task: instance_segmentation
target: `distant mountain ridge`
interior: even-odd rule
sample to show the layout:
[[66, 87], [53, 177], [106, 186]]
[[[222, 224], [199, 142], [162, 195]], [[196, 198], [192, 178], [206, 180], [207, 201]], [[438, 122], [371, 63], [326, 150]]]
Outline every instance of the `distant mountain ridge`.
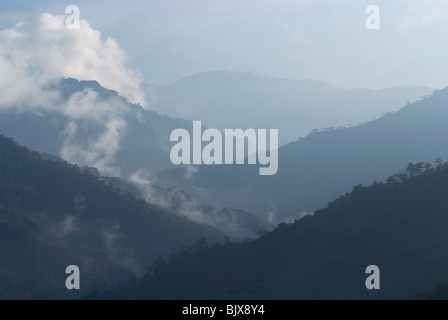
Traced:
[[175, 168], [158, 173], [155, 183], [165, 186], [176, 186], [204, 204], [221, 207], [231, 203], [235, 206], [252, 212], [264, 218], [275, 217], [274, 221], [280, 221], [312, 211], [325, 205], [327, 201], [361, 183], [366, 184], [383, 179], [404, 167], [409, 162], [427, 161], [432, 162], [437, 158], [448, 159], [448, 145], [446, 139], [448, 132], [446, 121], [448, 117], [448, 87], [417, 102], [408, 105], [399, 111], [363, 125], [340, 130], [327, 130], [313, 133], [302, 139], [279, 148], [278, 173], [272, 176], [259, 177], [255, 168], [247, 165], [231, 166], [197, 166], [195, 174], [186, 178], [185, 168]]
[[308, 135], [313, 129], [354, 125], [379, 117], [384, 113], [395, 111], [423, 96], [432, 93], [434, 89], [416, 86], [398, 87], [379, 90], [360, 88], [345, 90], [320, 81], [281, 79], [257, 75], [252, 73], [245, 73], [221, 71], [210, 71], [192, 75], [169, 85], [148, 87], [147, 94], [151, 109], [159, 113], [194, 120], [202, 120], [205, 126], [220, 129], [243, 128], [279, 129], [280, 146]]

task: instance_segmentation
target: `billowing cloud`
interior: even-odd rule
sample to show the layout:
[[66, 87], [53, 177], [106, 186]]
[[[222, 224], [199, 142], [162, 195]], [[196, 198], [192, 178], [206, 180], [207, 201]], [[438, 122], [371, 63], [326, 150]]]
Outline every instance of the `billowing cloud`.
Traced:
[[[96, 92], [89, 89], [73, 94], [68, 101], [61, 105], [60, 110], [63, 114], [71, 120], [66, 126], [62, 137], [63, 141], [62, 148], [60, 154], [62, 158], [72, 163], [85, 164], [99, 169], [102, 174], [112, 175], [116, 176], [120, 175], [120, 170], [115, 165], [115, 156], [120, 148], [120, 142], [126, 131], [127, 124], [124, 118], [126, 111], [128, 111], [128, 106], [118, 99], [112, 98], [105, 100], [99, 99]], [[92, 132], [90, 128], [96, 128], [96, 132]]]
[[45, 12], [36, 20], [24, 23], [19, 23], [14, 27], [0, 31], [0, 72], [2, 76], [0, 80], [0, 94], [6, 94], [6, 99], [2, 99], [2, 105], [14, 103], [26, 97], [36, 97], [37, 91], [45, 83], [52, 79], [73, 77], [82, 80], [96, 80], [104, 87], [114, 90], [131, 102], [145, 106], [145, 94], [140, 88], [140, 75], [125, 66], [126, 55], [114, 39], [108, 38], [103, 40], [99, 31], [92, 28], [86, 20], [80, 20], [80, 28], [71, 30], [66, 28], [65, 23], [66, 16], [55, 16]]
[[119, 175], [120, 171], [115, 164], [115, 156], [120, 147], [120, 141], [126, 131], [127, 124], [125, 118], [130, 106], [121, 99], [114, 96], [100, 98], [97, 92], [88, 89], [74, 93], [68, 97], [63, 97], [58, 90], [51, 90], [52, 86], [57, 85], [61, 78], [76, 78], [80, 80], [96, 80], [104, 87], [114, 90], [131, 102], [139, 103], [144, 107], [144, 93], [140, 89], [140, 78], [135, 72], [125, 67], [126, 56], [114, 39], [102, 40], [100, 32], [90, 27], [87, 21], [80, 20], [80, 29], [69, 30], [65, 27], [65, 16], [56, 16], [46, 13], [32, 21], [18, 23], [14, 27], [0, 31], [0, 109], [15, 108], [19, 111], [35, 111], [46, 110], [62, 114], [68, 121], [61, 135], [61, 145], [60, 156], [69, 162], [98, 168], [102, 174]]
[[104, 174], [114, 176], [120, 176], [120, 170], [114, 165], [115, 155], [120, 147], [120, 141], [126, 126], [126, 123], [121, 119], [117, 118], [110, 120], [103, 125], [103, 131], [93, 139], [82, 140], [85, 142], [83, 143], [78, 143], [79, 139], [74, 138], [78, 132], [78, 125], [72, 121], [66, 127], [66, 134], [63, 146], [60, 154], [62, 158], [72, 163], [85, 164], [97, 168]]

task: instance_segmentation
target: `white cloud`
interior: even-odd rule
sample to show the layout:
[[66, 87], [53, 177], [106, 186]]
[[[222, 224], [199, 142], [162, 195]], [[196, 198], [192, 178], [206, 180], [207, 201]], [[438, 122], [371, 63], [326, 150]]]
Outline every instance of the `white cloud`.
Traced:
[[51, 110], [62, 114], [68, 119], [65, 131], [61, 137], [62, 147], [59, 155], [68, 162], [97, 167], [103, 174], [120, 175], [120, 170], [115, 164], [115, 156], [120, 147], [120, 142], [126, 130], [125, 114], [129, 111], [129, 105], [117, 98], [102, 99], [92, 90], [77, 92], [66, 100], [55, 90], [48, 90], [48, 84], [57, 82], [61, 78], [73, 77], [82, 80], [95, 80], [108, 89], [113, 89], [130, 101], [144, 105], [144, 94], [139, 90], [140, 80], [136, 73], [125, 67], [126, 56], [114, 39], [102, 40], [99, 31], [91, 28], [86, 20], [80, 20], [80, 30], [69, 30], [65, 28], [65, 17], [45, 13], [33, 21], [17, 24], [11, 28], [0, 31], [0, 109], [15, 108], [20, 111], [41, 110]]
[[102, 100], [98, 98], [98, 93], [89, 89], [80, 92], [77, 92], [71, 96], [69, 100], [64, 104], [62, 110], [65, 115], [70, 118], [79, 120], [86, 119], [93, 119], [99, 122], [101, 122], [110, 115], [122, 116], [129, 110], [128, 106], [117, 99]]
[[145, 94], [140, 88], [140, 76], [134, 71], [125, 67], [126, 55], [114, 39], [108, 38], [102, 41], [100, 32], [92, 28], [86, 20], [80, 20], [80, 30], [68, 30], [65, 26], [66, 17], [62, 15], [54, 16], [48, 13], [44, 13], [36, 20], [25, 23], [18, 23], [15, 27], [0, 31], [0, 71], [2, 75], [0, 82], [0, 93], [6, 93], [6, 99], [2, 99], [2, 105], [14, 103], [14, 99], [24, 102], [24, 97], [36, 97], [35, 91], [47, 81], [61, 77], [66, 78], [70, 77], [82, 80], [97, 80], [102, 86], [116, 91], [131, 102], [145, 106]]
[[89, 138], [83, 138], [77, 139], [77, 133], [82, 137], [86, 135], [76, 122], [72, 121], [66, 126], [63, 144], [60, 154], [62, 158], [72, 163], [85, 164], [99, 169], [102, 174], [117, 176], [121, 175], [118, 167], [114, 166], [115, 162], [115, 156], [120, 147], [120, 141], [126, 129], [126, 122], [122, 119], [113, 115], [108, 120], [103, 123], [98, 123], [94, 124], [101, 129], [99, 133], [95, 135], [89, 135]]
[[[119, 151], [121, 139], [125, 133], [127, 124], [124, 118], [125, 113], [129, 110], [128, 106], [121, 101], [115, 98], [104, 100], [99, 99], [97, 93], [87, 88], [86, 90], [73, 94], [67, 102], [61, 104], [60, 111], [71, 120], [67, 125], [63, 137], [63, 144], [60, 154], [62, 158], [72, 163], [85, 164], [99, 169], [102, 174], [113, 175], [120, 175], [120, 171], [118, 167], [114, 166], [116, 153]], [[98, 132], [91, 132], [87, 135], [86, 126], [89, 128], [97, 128]]]
[[0, 93], [1, 97], [0, 104], [0, 108], [5, 108], [13, 106], [20, 108], [29, 108], [30, 106], [41, 105], [52, 106], [57, 99], [57, 95], [41, 90], [42, 82], [41, 77], [34, 72], [35, 67], [31, 66], [28, 62], [31, 50], [25, 50], [25, 48], [18, 48], [18, 42], [25, 43], [29, 40], [25, 33], [21, 31], [23, 24], [17, 24], [15, 28], [0, 31]]

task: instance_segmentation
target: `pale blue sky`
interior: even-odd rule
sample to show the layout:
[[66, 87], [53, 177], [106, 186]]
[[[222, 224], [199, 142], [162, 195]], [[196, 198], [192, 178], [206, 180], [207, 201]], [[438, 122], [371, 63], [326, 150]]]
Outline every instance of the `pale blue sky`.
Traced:
[[[426, 1], [410, 0], [406, 1], [320, 0], [316, 1], [290, 0], [197, 0], [179, 1], [159, 0], [141, 1], [135, 0], [119, 1], [103, 0], [93, 1], [87, 0], [68, 2], [51, 0], [33, 1], [1, 0], [0, 5], [0, 28], [12, 27], [15, 23], [45, 12], [64, 15], [66, 5], [77, 4], [80, 9], [81, 19], [86, 19], [92, 27], [100, 31], [103, 38], [113, 37], [128, 55], [127, 66], [140, 72], [145, 82], [158, 84], [169, 83], [194, 73], [210, 70], [225, 70], [257, 73], [262, 75], [296, 79], [310, 79], [321, 80], [346, 89], [357, 87], [379, 88], [400, 85], [423, 85], [439, 88], [448, 86], [448, 1], [438, 0]], [[380, 8], [381, 30], [367, 30], [365, 26], [366, 15], [365, 10], [370, 3]]]

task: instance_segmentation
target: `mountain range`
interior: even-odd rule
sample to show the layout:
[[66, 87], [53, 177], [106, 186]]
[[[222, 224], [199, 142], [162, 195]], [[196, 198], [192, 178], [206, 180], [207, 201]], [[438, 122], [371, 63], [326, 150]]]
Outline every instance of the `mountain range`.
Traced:
[[[382, 297], [391, 298], [409, 297], [421, 290], [447, 281], [444, 236], [448, 163], [442, 164], [448, 153], [446, 146], [448, 89], [438, 90], [411, 103], [405, 103], [402, 99], [414, 100], [430, 88], [405, 87], [376, 91], [360, 89], [346, 91], [321, 82], [273, 79], [249, 74], [210, 72], [189, 77], [171, 85], [148, 89], [154, 111], [130, 103], [113, 91], [101, 87], [98, 82], [62, 79], [48, 84], [45, 90], [57, 97], [55, 104], [10, 107], [0, 109], [0, 127], [5, 134], [0, 137], [0, 257], [0, 298], [116, 298], [191, 299], [201, 298], [304, 299], [376, 298], [375, 292], [366, 290], [364, 283], [366, 266], [374, 264], [381, 268], [383, 291], [376, 292]], [[229, 124], [240, 114], [238, 125], [257, 128], [257, 117], [269, 119], [269, 111], [283, 116], [277, 123], [291, 132], [304, 121], [311, 127], [332, 119], [335, 127], [317, 130], [302, 138], [279, 147], [278, 173], [260, 177], [257, 166], [244, 165], [174, 166], [170, 160], [170, 132], [182, 127], [191, 133], [191, 120], [162, 115], [163, 110], [182, 116], [178, 109], [182, 101], [191, 117], [203, 115], [205, 125], [220, 128]], [[360, 105], [358, 116], [363, 117], [369, 112], [399, 110], [363, 124], [342, 128], [337, 113], [349, 112]], [[83, 273], [83, 289], [77, 292], [65, 290], [65, 266], [77, 264]], [[283, 105], [281, 111], [272, 100]], [[437, 160], [434, 167], [425, 163]]]
[[143, 108], [138, 105], [130, 103], [114, 91], [103, 88], [95, 81], [79, 81], [75, 79], [69, 78], [58, 80], [47, 85], [46, 92], [51, 92], [59, 97], [57, 104], [52, 106], [44, 105], [27, 109], [14, 106], [0, 110], [0, 129], [8, 136], [14, 137], [18, 142], [36, 151], [49, 153], [59, 156], [72, 163], [97, 167], [100, 172], [107, 175], [129, 177], [133, 174], [145, 172], [154, 173], [161, 169], [172, 166], [169, 157], [170, 143], [169, 138], [171, 131], [177, 128], [191, 127], [190, 122], [186, 120], [171, 118]]
[[[443, 163], [439, 159], [434, 166], [423, 162], [408, 165], [405, 170], [388, 178], [386, 182], [377, 182], [368, 187], [357, 185], [349, 192], [328, 203], [326, 207], [289, 224], [283, 222], [274, 230], [249, 243], [234, 243], [205, 248], [195, 252], [180, 252], [167, 262], [162, 260], [138, 282], [124, 290], [119, 288], [92, 292], [87, 297], [93, 299], [250, 299], [358, 299], [396, 299], [414, 297], [431, 298], [446, 297], [446, 284], [431, 290], [421, 291], [447, 281], [448, 277], [448, 234], [446, 230], [448, 223], [448, 162]], [[370, 289], [365, 286], [370, 273], [366, 271], [369, 266], [378, 266], [377, 289]]]
[[159, 173], [153, 181], [162, 186], [177, 186], [202, 203], [217, 207], [231, 205], [249, 211], [272, 222], [298, 217], [307, 212], [311, 212], [326, 205], [328, 201], [350, 190], [355, 185], [372, 183], [376, 180], [383, 180], [404, 167], [410, 162], [432, 162], [437, 158], [448, 159], [447, 141], [448, 129], [446, 122], [448, 115], [448, 88], [436, 91], [431, 95], [408, 105], [398, 111], [362, 125], [349, 128], [317, 131], [299, 140], [280, 147], [278, 151], [278, 171], [275, 175], [259, 177], [256, 167], [250, 165], [218, 166], [196, 166], [193, 176], [185, 173], [192, 168], [180, 167], [165, 170]]
[[349, 90], [342, 89], [323, 82], [308, 79], [302, 80], [281, 79], [248, 73], [221, 71], [208, 71], [183, 78], [172, 84], [157, 86], [148, 86], [146, 91], [150, 108], [161, 114], [193, 120], [201, 120], [205, 126], [221, 130], [239, 128], [279, 129], [279, 145], [285, 145], [307, 135], [314, 129], [345, 126], [354, 126], [379, 117], [386, 113], [398, 110], [407, 104], [433, 92], [433, 88], [418, 86], [409, 86], [395, 87], [379, 90], [372, 90], [364, 88], [356, 88]]
[[[372, 152], [381, 157], [391, 148], [393, 152], [398, 151], [393, 145], [402, 143], [395, 138], [380, 136], [386, 118], [392, 123], [384, 125], [390, 130], [404, 131], [397, 138], [403, 140], [407, 134], [413, 135], [417, 131], [406, 132], [406, 124], [400, 119], [396, 129], [392, 128], [397, 114], [363, 125], [335, 131], [314, 133], [280, 148], [279, 171], [275, 176], [258, 179], [249, 166], [176, 167], [170, 162], [169, 152], [174, 143], [168, 140], [173, 129], [183, 128], [192, 133], [191, 121], [178, 118], [187, 115], [203, 118], [205, 125], [227, 126], [256, 127], [263, 124], [248, 121], [260, 118], [276, 121], [269, 113], [279, 114], [292, 123], [291, 127], [280, 120], [280, 140], [285, 130], [308, 132], [312, 128], [328, 125], [321, 121], [325, 116], [331, 125], [344, 124], [337, 119], [347, 119], [356, 114], [356, 121], [401, 108], [405, 103], [431, 91], [427, 87], [400, 87], [375, 91], [364, 89], [345, 90], [320, 82], [308, 80], [296, 81], [263, 77], [248, 73], [207, 72], [182, 79], [172, 85], [152, 88], [149, 93], [150, 107], [162, 113], [176, 114], [176, 119], [128, 102], [114, 91], [103, 88], [95, 81], [79, 81], [75, 79], [63, 79], [49, 84], [46, 90], [59, 96], [58, 105], [26, 109], [13, 106], [0, 110], [0, 127], [7, 136], [12, 136], [20, 143], [38, 151], [57, 155], [72, 163], [95, 167], [104, 175], [154, 182], [162, 187], [175, 187], [188, 194], [196, 201], [213, 208], [235, 208], [250, 212], [270, 223], [275, 223], [314, 210], [358, 182], [368, 183], [393, 173], [409, 161], [432, 160], [444, 154], [425, 154], [425, 158], [420, 158], [418, 148], [411, 152], [414, 156], [408, 159], [409, 154], [403, 153], [384, 162], [369, 156]], [[373, 161], [372, 170], [363, 171], [358, 165], [364, 161]], [[373, 147], [361, 153], [363, 140], [370, 141]], [[382, 139], [386, 139], [386, 145], [375, 149]], [[225, 121], [220, 124], [213, 122], [212, 119]], [[425, 120], [417, 115], [416, 122]], [[303, 112], [310, 115], [306, 117], [298, 115]], [[275, 105], [265, 105], [275, 100]]]

